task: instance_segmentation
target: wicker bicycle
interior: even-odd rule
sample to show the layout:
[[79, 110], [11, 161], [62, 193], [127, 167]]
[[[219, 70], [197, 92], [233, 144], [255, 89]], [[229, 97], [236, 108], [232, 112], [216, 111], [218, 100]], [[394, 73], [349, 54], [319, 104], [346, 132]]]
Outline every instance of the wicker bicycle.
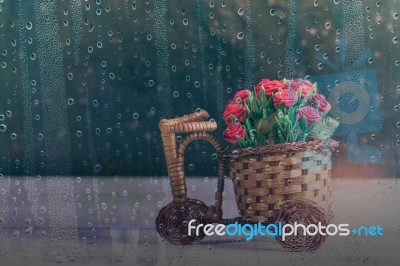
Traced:
[[[317, 140], [305, 142], [289, 143], [254, 148], [230, 150], [222, 150], [216, 138], [208, 133], [215, 130], [217, 126], [216, 121], [205, 121], [209, 116], [205, 110], [201, 110], [195, 113], [172, 119], [162, 119], [159, 124], [168, 170], [173, 201], [161, 209], [156, 220], [156, 228], [159, 234], [170, 243], [183, 245], [197, 242], [206, 236], [200, 230], [200, 235], [188, 234], [188, 222], [194, 218], [198, 224], [216, 223], [227, 224], [236, 222], [241, 223], [292, 223], [296, 221], [305, 224], [314, 224], [318, 222], [327, 225], [333, 216], [330, 203], [331, 153], [338, 143], [334, 140], [326, 141]], [[188, 144], [199, 139], [205, 140], [211, 143], [219, 155], [218, 184], [215, 196], [215, 206], [208, 206], [200, 200], [187, 198], [187, 189], [184, 171], [184, 151]], [[233, 184], [240, 216], [232, 219], [222, 219], [222, 195], [225, 183], [224, 166], [225, 161], [229, 161], [230, 169], [230, 174]], [[275, 238], [284, 247], [293, 251], [314, 250], [320, 247], [327, 236], [318, 234], [314, 236], [291, 236], [284, 241], [279, 237]], [[190, 133], [177, 148], [176, 141], [177, 133]]]

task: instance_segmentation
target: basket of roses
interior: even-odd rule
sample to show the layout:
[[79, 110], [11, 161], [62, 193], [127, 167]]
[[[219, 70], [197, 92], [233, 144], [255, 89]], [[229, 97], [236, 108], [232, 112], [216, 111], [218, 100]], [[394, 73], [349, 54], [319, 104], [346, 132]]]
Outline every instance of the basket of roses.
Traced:
[[280, 212], [286, 203], [290, 205], [297, 200], [306, 200], [322, 210], [328, 222], [333, 216], [331, 208], [331, 160], [332, 152], [339, 143], [330, 138], [339, 124], [336, 120], [329, 116], [330, 105], [322, 94], [317, 93], [317, 84], [313, 84], [307, 80], [276, 80], [262, 79], [253, 91], [247, 90], [239, 90], [227, 105], [223, 115], [227, 125], [223, 133], [223, 137], [236, 147], [225, 152], [225, 157], [229, 159], [230, 173], [233, 183], [239, 213], [243, 221], [253, 222], [276, 223], [283, 216]]

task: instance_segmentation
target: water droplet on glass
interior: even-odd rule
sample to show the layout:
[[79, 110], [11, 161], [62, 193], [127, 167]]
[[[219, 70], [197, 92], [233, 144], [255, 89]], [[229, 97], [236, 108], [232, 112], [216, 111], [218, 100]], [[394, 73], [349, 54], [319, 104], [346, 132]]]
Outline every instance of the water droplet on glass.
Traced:
[[95, 173], [99, 173], [102, 169], [102, 166], [100, 164], [96, 164], [94, 167], [94, 171]]
[[325, 22], [325, 28], [328, 29], [330, 28], [331, 24], [327, 22], [326, 24]]
[[275, 16], [275, 10], [274, 9], [270, 9], [270, 14], [271, 16]]

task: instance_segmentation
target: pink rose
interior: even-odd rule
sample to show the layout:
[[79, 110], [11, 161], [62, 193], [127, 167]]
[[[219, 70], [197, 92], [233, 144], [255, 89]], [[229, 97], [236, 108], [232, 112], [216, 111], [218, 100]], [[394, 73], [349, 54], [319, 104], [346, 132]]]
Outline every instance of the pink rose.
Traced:
[[243, 122], [244, 118], [244, 113], [245, 109], [243, 105], [241, 104], [234, 103], [230, 103], [226, 105], [226, 108], [223, 114], [223, 116], [225, 120], [228, 124], [234, 122], [232, 121], [231, 120], [231, 115], [235, 116], [240, 122]]
[[256, 87], [256, 93], [259, 98], [260, 95], [261, 87], [264, 87], [265, 92], [267, 96], [271, 96], [273, 93], [274, 92], [279, 90], [280, 89], [286, 89], [286, 84], [281, 81], [276, 80], [262, 79], [258, 84]]
[[298, 98], [296, 91], [290, 90], [281, 90], [277, 92], [276, 92], [273, 97], [275, 107], [276, 106], [278, 106], [282, 101], [286, 107], [289, 107], [293, 105], [297, 102]]
[[239, 98], [243, 101], [241, 102], [247, 102], [249, 95], [250, 91], [246, 89], [247, 90], [241, 90], [237, 92], [236, 93], [233, 98], [232, 102], [230, 103], [238, 103], [236, 102], [237, 98]]
[[331, 109], [331, 105], [330, 104], [325, 98], [322, 94], [318, 94], [312, 98], [309, 103], [312, 105], [319, 101], [319, 112], [323, 113]]
[[314, 108], [310, 106], [308, 106], [301, 108], [298, 112], [298, 119], [300, 120], [304, 117], [305, 117], [308, 125], [312, 124], [314, 121], [318, 121], [320, 117], [319, 111]]
[[236, 145], [237, 143], [237, 139], [236, 137], [238, 136], [245, 139], [246, 131], [243, 125], [232, 123], [230, 123], [227, 128], [223, 133], [223, 137], [228, 141]]
[[297, 91], [300, 89], [301, 91], [301, 96], [303, 97], [307, 96], [311, 89], [313, 85], [310, 81], [306, 80], [288, 80], [286, 82], [290, 89]]

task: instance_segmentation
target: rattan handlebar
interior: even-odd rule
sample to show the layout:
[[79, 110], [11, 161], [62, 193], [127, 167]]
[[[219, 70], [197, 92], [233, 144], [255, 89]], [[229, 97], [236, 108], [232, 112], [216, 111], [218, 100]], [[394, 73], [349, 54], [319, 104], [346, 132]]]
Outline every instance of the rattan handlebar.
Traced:
[[[217, 123], [214, 121], [203, 121], [209, 117], [209, 114], [204, 110], [199, 110], [192, 114], [172, 119], [162, 119], [159, 124], [166, 160], [170, 181], [171, 191], [175, 201], [185, 201], [187, 194], [187, 189], [184, 171], [184, 151], [187, 145], [194, 140], [201, 139], [208, 141], [214, 146], [218, 155], [221, 151], [221, 148], [217, 140], [212, 136], [204, 132], [209, 132], [214, 131], [217, 127]], [[221, 210], [223, 185], [224, 181], [223, 168], [223, 164], [219, 157], [219, 175], [220, 177], [218, 189], [216, 195], [216, 212], [219, 219], [222, 214]], [[176, 146], [176, 133], [192, 133], [184, 139], [178, 150]]]

